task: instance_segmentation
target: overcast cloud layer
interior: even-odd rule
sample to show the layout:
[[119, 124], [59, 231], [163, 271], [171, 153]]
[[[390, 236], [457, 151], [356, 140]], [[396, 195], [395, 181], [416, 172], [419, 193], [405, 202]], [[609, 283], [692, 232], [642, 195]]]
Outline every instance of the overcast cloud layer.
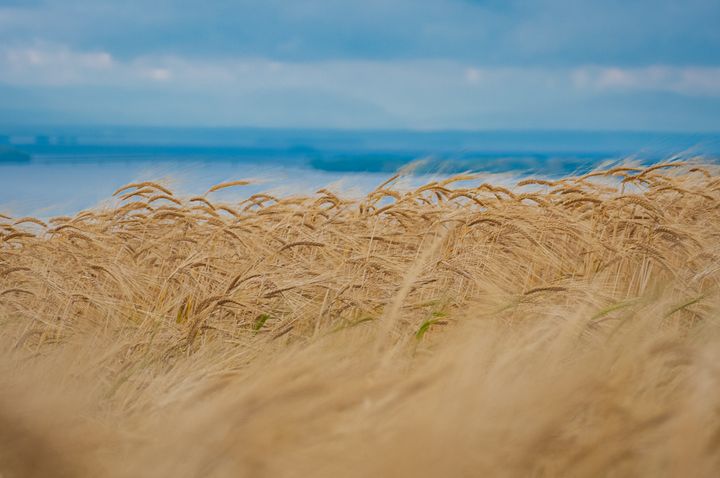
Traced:
[[489, 0], [241, 1], [203, 1], [0, 0], [0, 123], [117, 124], [332, 127], [355, 128], [528, 128], [720, 131], [720, 2], [709, 0], [665, 1]]

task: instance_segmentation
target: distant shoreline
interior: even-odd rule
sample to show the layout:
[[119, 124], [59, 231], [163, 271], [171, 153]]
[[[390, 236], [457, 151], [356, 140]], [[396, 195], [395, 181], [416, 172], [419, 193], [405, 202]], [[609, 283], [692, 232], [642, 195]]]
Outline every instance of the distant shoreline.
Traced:
[[10, 147], [0, 146], [0, 163], [21, 163], [30, 162], [32, 158], [30, 154]]

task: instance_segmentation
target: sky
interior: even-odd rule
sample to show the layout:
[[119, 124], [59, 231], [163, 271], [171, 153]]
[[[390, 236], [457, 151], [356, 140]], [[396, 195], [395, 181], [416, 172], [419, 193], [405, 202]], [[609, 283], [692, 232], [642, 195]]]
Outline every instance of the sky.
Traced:
[[203, 0], [0, 0], [0, 125], [33, 124], [84, 125], [227, 126], [399, 129], [546, 129], [720, 132], [720, 2], [716, 0], [297, 0]]

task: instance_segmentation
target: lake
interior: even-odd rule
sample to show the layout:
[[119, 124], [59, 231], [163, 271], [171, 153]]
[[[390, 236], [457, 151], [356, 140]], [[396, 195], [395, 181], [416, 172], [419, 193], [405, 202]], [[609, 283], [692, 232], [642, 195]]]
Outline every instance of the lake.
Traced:
[[674, 154], [720, 156], [720, 134], [635, 133], [629, 132], [483, 131], [359, 131], [234, 128], [45, 127], [0, 127], [0, 151], [13, 151], [0, 158], [0, 211], [17, 216], [31, 214], [45, 217], [70, 213], [99, 204], [121, 185], [134, 181], [163, 179], [180, 194], [203, 194], [211, 185], [228, 180], [253, 178], [256, 182], [247, 189], [223, 192], [226, 198], [261, 191], [270, 191], [276, 194], [310, 193], [328, 185], [351, 194], [360, 194], [374, 187], [406, 164], [417, 161], [413, 175], [406, 182], [418, 184], [436, 178], [467, 171], [477, 171], [509, 178], [531, 174], [551, 177], [586, 171], [606, 162], [627, 158], [648, 163], [659, 161]]

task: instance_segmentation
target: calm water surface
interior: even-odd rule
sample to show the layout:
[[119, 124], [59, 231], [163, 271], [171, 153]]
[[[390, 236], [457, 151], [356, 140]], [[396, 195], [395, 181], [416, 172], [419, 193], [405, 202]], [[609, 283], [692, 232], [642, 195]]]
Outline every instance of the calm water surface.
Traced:
[[451, 132], [345, 131], [231, 129], [105, 128], [0, 127], [0, 159], [4, 150], [14, 152], [0, 160], [0, 211], [17, 216], [30, 214], [44, 216], [70, 213], [103, 203], [120, 186], [133, 181], [162, 179], [180, 194], [203, 194], [211, 185], [228, 180], [253, 178], [257, 182], [248, 188], [217, 193], [229, 199], [260, 191], [270, 191], [276, 194], [309, 193], [326, 186], [358, 194], [371, 189], [407, 163], [419, 161], [415, 175], [405, 181], [419, 184], [435, 177], [467, 171], [475, 171], [514, 176], [530, 174], [552, 176], [586, 171], [602, 163], [630, 157], [642, 162], [655, 162], [674, 154], [720, 156], [720, 134], [602, 133], [572, 132]]

